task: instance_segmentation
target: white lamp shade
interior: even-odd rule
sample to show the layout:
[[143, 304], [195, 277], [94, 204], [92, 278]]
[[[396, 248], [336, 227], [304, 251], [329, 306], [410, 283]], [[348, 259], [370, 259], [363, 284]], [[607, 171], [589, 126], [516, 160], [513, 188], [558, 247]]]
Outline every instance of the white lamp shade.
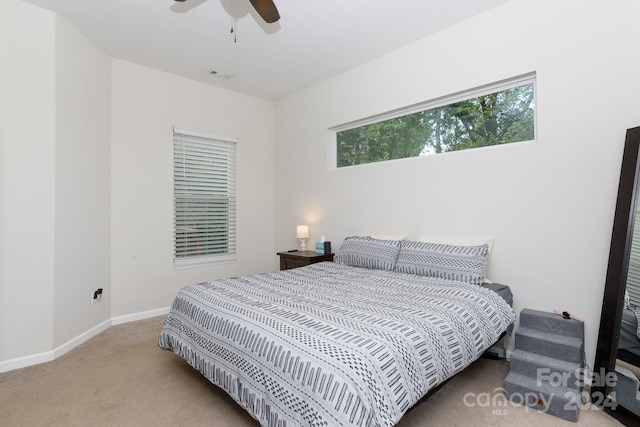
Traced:
[[309, 226], [307, 225], [298, 225], [296, 228], [296, 234], [297, 238], [304, 239], [308, 238], [309, 236]]

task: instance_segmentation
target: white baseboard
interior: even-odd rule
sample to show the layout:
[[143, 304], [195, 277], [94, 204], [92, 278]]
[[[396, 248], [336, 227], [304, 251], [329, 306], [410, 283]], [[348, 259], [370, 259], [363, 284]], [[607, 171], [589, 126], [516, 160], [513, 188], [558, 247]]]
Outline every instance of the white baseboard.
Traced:
[[53, 351], [48, 351], [42, 353], [21, 357], [0, 362], [0, 373], [7, 372], [16, 369], [18, 369], [51, 361], [54, 359], [53, 355]]
[[61, 356], [76, 347], [90, 339], [107, 329], [111, 326], [111, 320], [109, 319], [83, 333], [78, 336], [59, 346], [53, 350], [53, 360]]
[[116, 325], [136, 321], [168, 314], [170, 307], [163, 308], [141, 312], [128, 315], [119, 316], [111, 318], [111, 324]]
[[50, 351], [3, 361], [0, 361], [0, 373], [22, 368], [47, 362], [54, 360], [83, 343], [109, 328], [110, 326], [122, 324], [158, 316], [165, 315], [169, 312], [169, 307], [168, 307], [126, 315], [114, 317], [105, 321], [85, 332], [63, 344]]

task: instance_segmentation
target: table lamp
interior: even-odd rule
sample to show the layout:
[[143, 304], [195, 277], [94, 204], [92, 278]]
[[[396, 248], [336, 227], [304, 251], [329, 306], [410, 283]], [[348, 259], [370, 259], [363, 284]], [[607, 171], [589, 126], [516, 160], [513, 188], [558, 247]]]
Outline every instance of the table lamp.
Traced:
[[298, 225], [296, 228], [296, 235], [299, 240], [300, 238], [300, 251], [305, 251], [306, 249], [306, 245], [305, 241], [309, 236], [309, 226], [307, 225]]

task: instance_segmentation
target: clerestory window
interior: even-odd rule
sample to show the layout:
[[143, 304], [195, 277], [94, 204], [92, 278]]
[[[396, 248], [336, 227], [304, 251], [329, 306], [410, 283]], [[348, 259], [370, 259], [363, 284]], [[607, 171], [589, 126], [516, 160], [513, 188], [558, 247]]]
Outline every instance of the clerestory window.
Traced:
[[443, 153], [453, 151], [532, 140], [535, 140], [535, 76], [530, 75], [519, 78], [400, 110], [334, 128], [336, 132], [336, 167], [345, 167], [368, 163]]

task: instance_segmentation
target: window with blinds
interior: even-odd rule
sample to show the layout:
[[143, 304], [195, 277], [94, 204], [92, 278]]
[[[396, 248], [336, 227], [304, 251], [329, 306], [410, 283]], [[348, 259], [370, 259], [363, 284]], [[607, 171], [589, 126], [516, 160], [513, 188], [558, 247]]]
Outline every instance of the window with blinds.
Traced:
[[632, 239], [629, 263], [629, 267], [627, 281], [627, 290], [631, 303], [640, 307], [640, 212], [637, 212], [634, 221], [634, 231], [632, 235]]
[[193, 131], [174, 128], [174, 267], [199, 265], [231, 260], [235, 258], [236, 222], [236, 140]]

